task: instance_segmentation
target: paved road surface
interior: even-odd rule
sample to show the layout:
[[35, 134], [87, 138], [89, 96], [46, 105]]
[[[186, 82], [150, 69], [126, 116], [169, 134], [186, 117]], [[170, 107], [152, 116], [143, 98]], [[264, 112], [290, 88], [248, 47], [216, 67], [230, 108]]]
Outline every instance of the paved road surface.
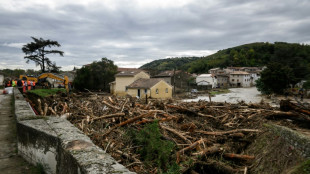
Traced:
[[3, 174], [30, 174], [39, 173], [38, 169], [30, 165], [22, 158], [17, 154], [17, 148], [16, 129], [16, 125], [14, 117], [13, 117], [11, 101], [12, 101], [12, 95], [4, 95], [2, 94], [2, 90], [0, 90], [0, 173]]

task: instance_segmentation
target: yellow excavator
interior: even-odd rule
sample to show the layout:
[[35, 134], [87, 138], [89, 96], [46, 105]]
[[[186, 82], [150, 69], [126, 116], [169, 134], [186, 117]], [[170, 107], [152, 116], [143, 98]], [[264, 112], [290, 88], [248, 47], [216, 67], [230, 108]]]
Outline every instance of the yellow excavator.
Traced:
[[63, 83], [65, 87], [67, 92], [69, 91], [68, 85], [69, 81], [68, 76], [64, 76], [63, 78], [56, 75], [52, 73], [45, 73], [41, 74], [37, 77], [22, 75], [20, 75], [20, 79], [22, 80], [33, 81], [37, 84], [38, 83], [44, 86], [49, 86], [45, 84], [49, 83], [45, 81], [46, 78], [51, 78], [57, 80], [62, 82], [60, 83]]

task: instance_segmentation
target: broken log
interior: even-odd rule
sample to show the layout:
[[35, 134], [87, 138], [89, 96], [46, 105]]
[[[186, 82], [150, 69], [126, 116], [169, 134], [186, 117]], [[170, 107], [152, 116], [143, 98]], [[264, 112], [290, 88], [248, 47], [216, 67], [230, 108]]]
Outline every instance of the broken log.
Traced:
[[222, 135], [235, 133], [240, 132], [244, 133], [255, 132], [260, 132], [260, 130], [254, 129], [235, 129], [237, 130], [223, 131], [214, 132], [200, 131], [196, 131], [194, 132], [201, 133], [207, 135]]
[[268, 119], [289, 119], [299, 121], [305, 121], [310, 122], [310, 117], [305, 116], [305, 115], [292, 112], [272, 111], [274, 112], [270, 112], [265, 115], [265, 118]]
[[231, 153], [225, 153], [222, 155], [226, 158], [232, 159], [236, 159], [246, 161], [255, 159], [255, 156], [248, 155], [244, 155]]
[[182, 135], [182, 133], [177, 131], [177, 130], [163, 126], [164, 125], [160, 125], [160, 127], [176, 135], [183, 140], [188, 143], [191, 144], [192, 142]]
[[103, 100], [102, 103], [103, 103], [109, 107], [117, 110], [119, 110], [121, 109], [117, 107], [112, 105], [106, 101]]
[[112, 118], [117, 117], [121, 117], [125, 116], [125, 113], [117, 113], [113, 114], [105, 115], [95, 118], [91, 119], [94, 121], [102, 119]]
[[41, 116], [43, 116], [44, 113], [43, 113], [41, 100], [40, 99], [36, 100], [38, 101], [38, 110]]
[[171, 108], [176, 110], [181, 113], [189, 115], [198, 116], [200, 115], [198, 113], [193, 111], [186, 108], [180, 107], [181, 106], [171, 105], [165, 105], [169, 108]]
[[119, 127], [121, 127], [128, 124], [132, 123], [142, 118], [147, 117], [154, 113], [155, 112], [148, 112], [150, 113], [146, 113], [136, 117], [132, 118], [120, 123], [117, 125], [116, 125], [108, 130], [107, 132], [102, 135], [104, 137], [111, 133], [113, 130]]
[[310, 110], [305, 109], [293, 103], [288, 100], [281, 100], [280, 103], [280, 110], [285, 111], [290, 111], [292, 110], [297, 112], [302, 113], [306, 115], [310, 116]]
[[183, 155], [186, 151], [191, 150], [195, 148], [199, 145], [205, 141], [207, 140], [201, 139], [197, 141], [191, 144], [191, 145], [180, 150], [176, 153], [176, 162], [178, 165], [180, 161], [180, 157], [182, 153]]
[[202, 150], [203, 151], [201, 151], [197, 153], [193, 153], [193, 155], [202, 156], [209, 155], [219, 152], [223, 151], [223, 149], [222, 147], [221, 149], [219, 144], [216, 144], [212, 146]]

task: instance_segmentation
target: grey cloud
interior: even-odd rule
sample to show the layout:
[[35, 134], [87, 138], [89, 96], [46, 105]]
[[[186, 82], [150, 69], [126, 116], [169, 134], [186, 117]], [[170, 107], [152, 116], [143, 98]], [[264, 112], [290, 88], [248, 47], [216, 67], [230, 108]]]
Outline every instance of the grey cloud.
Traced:
[[[167, 8], [141, 8], [132, 3], [120, 3], [114, 8], [108, 8], [99, 3], [91, 4], [87, 6], [72, 4], [51, 8], [47, 6], [35, 6], [19, 11], [7, 11], [3, 7], [0, 11], [0, 33], [6, 33], [0, 36], [0, 44], [26, 43], [31, 41], [30, 36], [41, 37], [45, 39], [57, 40], [62, 45], [60, 49], [65, 52], [65, 57], [53, 56], [50, 58], [60, 66], [81, 65], [107, 57], [124, 66], [124, 62], [135, 64], [148, 60], [152, 60], [180, 54], [187, 51], [196, 51], [200, 53], [206, 50], [217, 50], [257, 41], [265, 41], [272, 42], [276, 41], [295, 42], [310, 42], [309, 28], [310, 24], [309, 15], [310, 4], [307, 0], [295, 1], [274, 1], [260, 0], [252, 1], [240, 0], [234, 1], [228, 0], [214, 1], [196, 0], [184, 6]], [[20, 61], [24, 61], [20, 49], [0, 46], [0, 61], [4, 61], [10, 53]]]

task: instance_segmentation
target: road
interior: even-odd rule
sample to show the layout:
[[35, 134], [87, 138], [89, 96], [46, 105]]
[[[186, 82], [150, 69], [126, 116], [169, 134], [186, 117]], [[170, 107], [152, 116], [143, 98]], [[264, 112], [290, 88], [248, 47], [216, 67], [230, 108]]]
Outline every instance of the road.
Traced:
[[39, 173], [39, 170], [33, 166], [29, 164], [22, 158], [17, 154], [17, 145], [16, 128], [16, 124], [15, 120], [13, 116], [12, 107], [12, 94], [8, 94], [4, 95], [2, 94], [3, 90], [0, 90], [0, 174], [20, 174], [18, 173], [30, 174]]

